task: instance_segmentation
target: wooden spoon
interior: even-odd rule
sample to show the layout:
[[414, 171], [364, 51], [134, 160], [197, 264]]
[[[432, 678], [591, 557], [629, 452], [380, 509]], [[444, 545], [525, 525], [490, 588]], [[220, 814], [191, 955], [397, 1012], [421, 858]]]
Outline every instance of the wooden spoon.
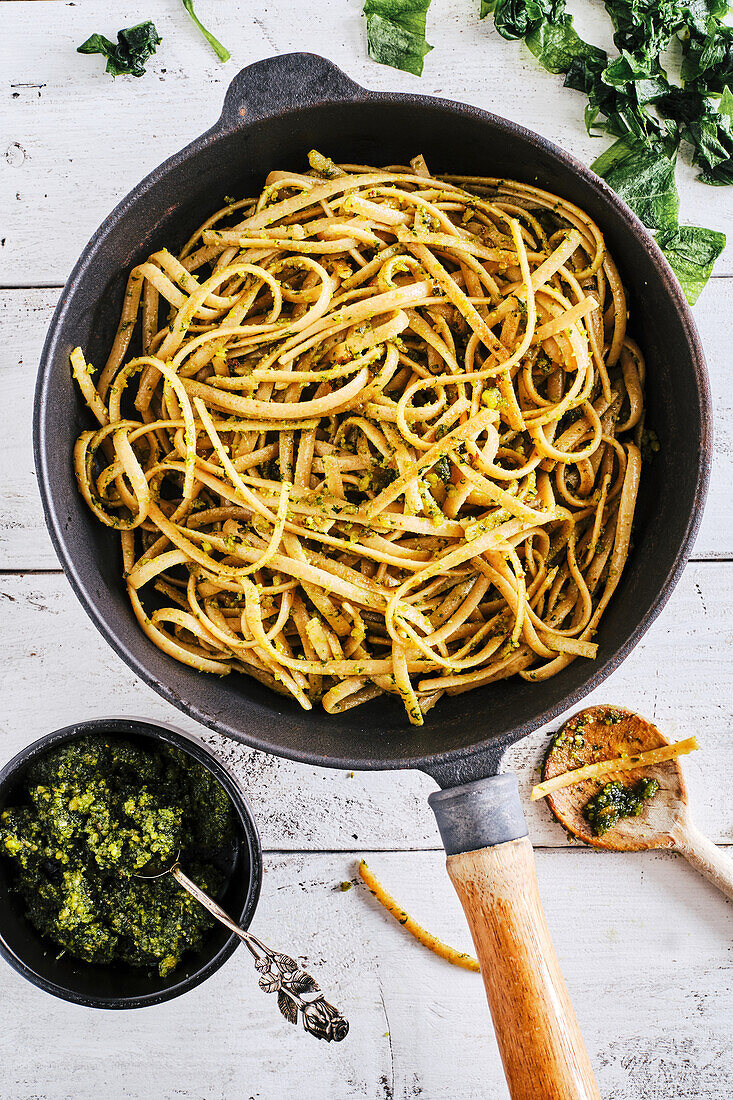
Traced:
[[[596, 847], [617, 851], [675, 848], [701, 873], [733, 900], [733, 860], [696, 828], [690, 817], [686, 788], [679, 760], [675, 759], [664, 763], [607, 775], [599, 780], [586, 780], [554, 792], [546, 797], [555, 816], [572, 835]], [[565, 723], [554, 740], [544, 764], [542, 778], [546, 780], [589, 763], [610, 759], [624, 754], [633, 755], [670, 744], [654, 724], [634, 713], [623, 708], [600, 705], [580, 711]], [[645, 803], [641, 815], [623, 818], [602, 836], [594, 835], [582, 809], [602, 786], [616, 779], [630, 786], [641, 778], [651, 778], [659, 783], [659, 791]]]

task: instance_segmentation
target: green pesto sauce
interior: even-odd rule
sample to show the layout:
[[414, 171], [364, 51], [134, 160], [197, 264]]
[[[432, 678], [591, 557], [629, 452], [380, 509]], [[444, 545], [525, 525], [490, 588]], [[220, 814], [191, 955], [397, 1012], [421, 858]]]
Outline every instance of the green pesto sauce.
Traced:
[[640, 779], [634, 786], [627, 786], [619, 781], [613, 781], [606, 784], [587, 802], [583, 809], [583, 815], [589, 823], [594, 835], [601, 836], [615, 826], [622, 817], [640, 816], [644, 808], [644, 802], [654, 797], [659, 789], [659, 783], [652, 779]]
[[154, 967], [162, 977], [174, 970], [187, 950], [196, 950], [214, 923], [204, 908], [168, 875], [148, 881], [132, 877], [153, 859], [164, 866], [170, 865], [179, 851], [187, 874], [207, 892], [217, 894], [225, 878], [214, 862], [234, 838], [234, 814], [226, 792], [208, 770], [177, 748], [163, 745], [152, 752], [124, 740], [90, 737], [68, 743], [32, 765], [25, 780], [25, 802], [0, 814], [0, 852], [14, 861], [17, 870], [16, 885], [25, 900], [27, 916], [36, 929], [73, 956], [91, 963], [123, 962], [134, 967]]

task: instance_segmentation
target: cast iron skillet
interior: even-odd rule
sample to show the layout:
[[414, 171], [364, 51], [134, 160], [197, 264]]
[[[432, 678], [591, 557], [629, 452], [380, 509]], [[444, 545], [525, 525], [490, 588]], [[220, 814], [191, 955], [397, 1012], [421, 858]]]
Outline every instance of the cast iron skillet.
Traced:
[[[372, 769], [414, 767], [431, 774], [444, 789], [431, 797], [450, 860], [465, 860], [465, 852], [524, 853], [524, 875], [533, 878], [514, 777], [485, 780], [497, 772], [503, 749], [580, 700], [619, 665], [663, 607], [683, 569], [699, 523], [708, 480], [711, 443], [710, 401], [703, 355], [692, 317], [669, 266], [638, 220], [601, 179], [548, 141], [514, 124], [467, 105], [415, 95], [373, 93], [355, 84], [331, 63], [314, 55], [295, 54], [256, 63], [234, 77], [217, 124], [147, 177], [110, 215], [84, 250], [61, 297], [44, 348], [37, 384], [34, 425], [36, 467], [50, 535], [74, 590], [102, 634], [137, 674], [167, 699], [203, 724], [260, 749], [317, 765]], [[660, 453], [644, 470], [631, 558], [601, 626], [597, 661], [578, 661], [548, 682], [528, 684], [519, 679], [439, 701], [420, 730], [408, 727], [399, 705], [389, 697], [334, 717], [317, 709], [308, 713], [244, 676], [206, 677], [167, 658], [138, 630], [121, 583], [118, 537], [97, 524], [77, 492], [70, 458], [75, 438], [90, 419], [71, 381], [67, 356], [80, 343], [97, 366], [104, 361], [118, 318], [124, 280], [131, 266], [164, 244], [174, 249], [228, 195], [256, 194], [271, 168], [302, 169], [311, 147], [342, 160], [379, 165], [403, 162], [422, 151], [432, 171], [504, 176], [538, 184], [582, 206], [600, 225], [629, 289], [633, 329], [647, 357], [648, 422], [660, 437]], [[480, 942], [487, 984], [498, 973], [499, 988], [489, 991], [507, 1073], [516, 1097], [532, 1072], [531, 1096], [593, 1096], [595, 1085], [578, 1035], [570, 1007], [554, 1001], [548, 960], [527, 955], [527, 939], [547, 936], [541, 915], [530, 913], [528, 890], [515, 866], [507, 906], [519, 896], [524, 908], [514, 939], [500, 947], [515, 959], [522, 940], [524, 989], [497, 963], [498, 935], [494, 927], [491, 960]], [[496, 904], [469, 915], [477, 941], [490, 932]], [[529, 1033], [516, 1048], [507, 1025], [521, 1018]], [[500, 1018], [513, 998], [511, 1021]]]

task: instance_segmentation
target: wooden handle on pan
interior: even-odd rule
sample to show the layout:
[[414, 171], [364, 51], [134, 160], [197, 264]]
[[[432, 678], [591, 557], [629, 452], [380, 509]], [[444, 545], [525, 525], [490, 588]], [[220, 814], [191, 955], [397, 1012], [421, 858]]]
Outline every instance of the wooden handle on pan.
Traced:
[[531, 842], [526, 836], [508, 842], [447, 856], [447, 868], [466, 915], [477, 953], [512, 1100], [600, 1100], [600, 1095], [548, 930], [539, 895]]

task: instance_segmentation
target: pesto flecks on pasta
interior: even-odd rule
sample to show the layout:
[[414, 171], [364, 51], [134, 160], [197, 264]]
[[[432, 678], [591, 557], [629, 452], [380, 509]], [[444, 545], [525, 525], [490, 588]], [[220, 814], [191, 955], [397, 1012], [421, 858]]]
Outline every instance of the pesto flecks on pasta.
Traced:
[[334, 714], [386, 693], [398, 695], [415, 725], [438, 699], [518, 674], [529, 681], [547, 679], [578, 657], [595, 657], [594, 635], [626, 562], [640, 472], [645, 362], [626, 330], [627, 305], [621, 280], [597, 225], [577, 206], [532, 186], [502, 179], [431, 176], [423, 158], [385, 170], [334, 162], [314, 152], [308, 174], [274, 171], [258, 199], [231, 202], [207, 220], [176, 256], [163, 248], [131, 271], [110, 358], [97, 374], [78, 347], [71, 356], [75, 378], [100, 427], [81, 434], [74, 453], [79, 488], [97, 519], [120, 532], [125, 584], [142, 631], [168, 655], [206, 673], [247, 673], [309, 709], [317, 702]]

